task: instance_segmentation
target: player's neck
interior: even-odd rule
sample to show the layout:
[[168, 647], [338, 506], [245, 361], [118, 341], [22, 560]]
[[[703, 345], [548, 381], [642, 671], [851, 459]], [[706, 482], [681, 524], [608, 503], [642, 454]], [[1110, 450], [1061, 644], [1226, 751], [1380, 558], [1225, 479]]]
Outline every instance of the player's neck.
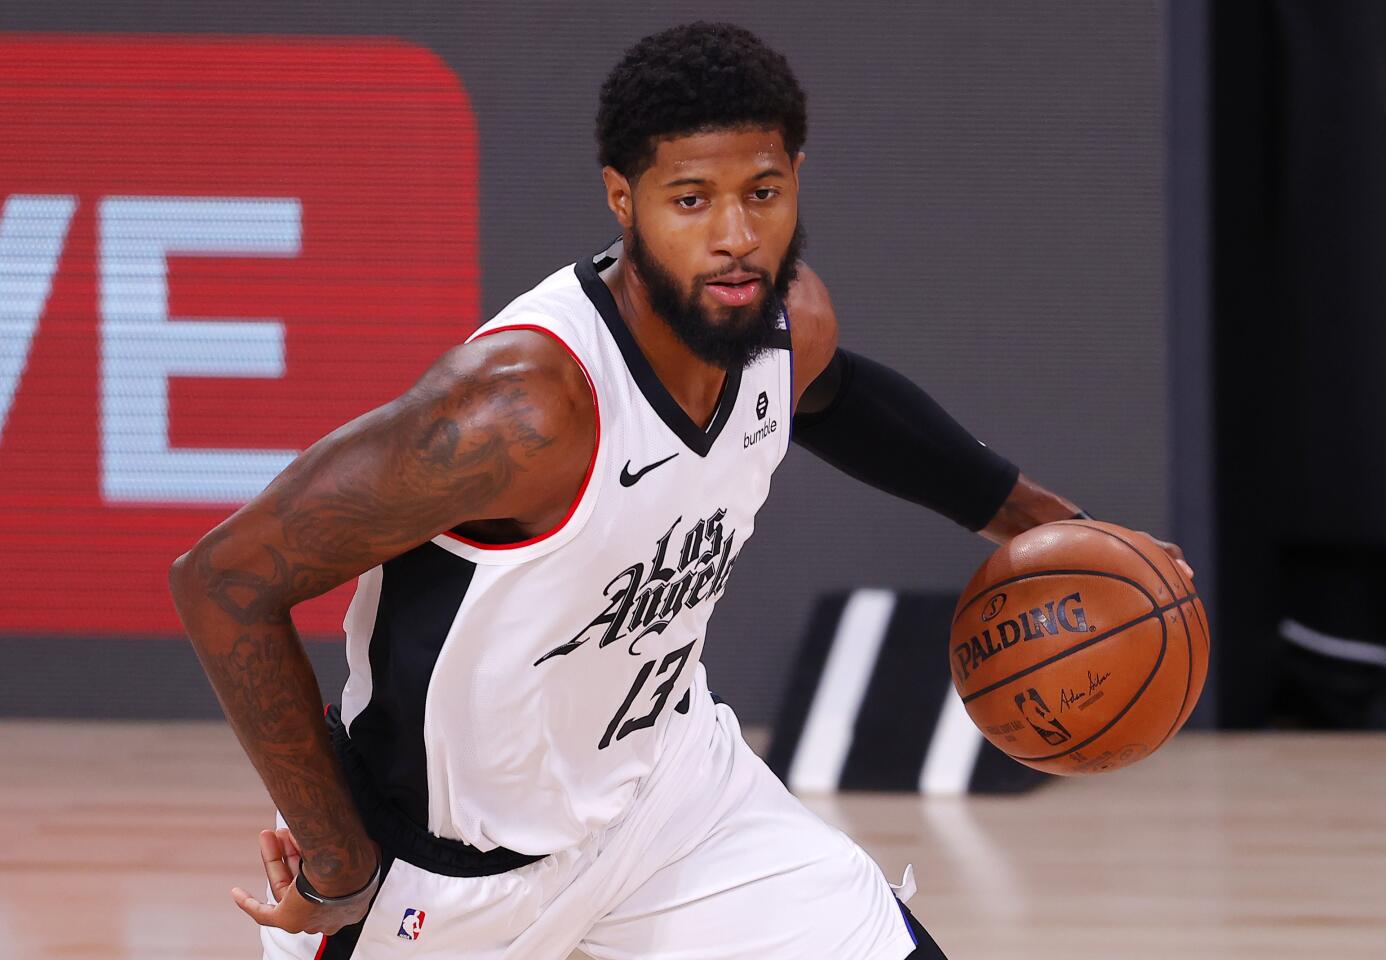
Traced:
[[670, 326], [651, 306], [645, 286], [635, 272], [626, 268], [626, 261], [622, 259], [606, 269], [600, 276], [611, 290], [622, 319], [665, 389], [699, 427], [705, 428], [714, 415], [726, 376], [726, 370], [700, 359], [682, 342]]

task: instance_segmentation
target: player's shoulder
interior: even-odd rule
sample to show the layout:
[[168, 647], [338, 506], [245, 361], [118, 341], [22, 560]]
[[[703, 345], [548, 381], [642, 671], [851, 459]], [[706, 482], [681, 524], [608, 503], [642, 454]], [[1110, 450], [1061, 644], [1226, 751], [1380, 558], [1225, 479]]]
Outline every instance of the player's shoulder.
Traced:
[[837, 346], [838, 326], [834, 308], [826, 285], [820, 275], [804, 262], [799, 260], [794, 281], [790, 285], [786, 301], [795, 356], [796, 381], [806, 384], [826, 366]]
[[518, 329], [470, 340], [443, 352], [405, 395], [390, 407], [397, 415], [385, 426], [407, 440], [430, 466], [453, 471], [489, 512], [464, 519], [511, 518], [527, 523], [534, 518], [557, 515], [570, 504], [596, 448], [596, 404], [580, 370], [564, 350], [550, 338], [534, 330]]
[[469, 380], [496, 385], [524, 383], [535, 395], [535, 403], [570, 411], [593, 407], [586, 331], [592, 330], [592, 309], [571, 264], [560, 268], [511, 301], [458, 346], [447, 352], [440, 360], [441, 371], [455, 390], [465, 389]]
[[459, 411], [472, 411], [468, 419], [488, 420], [495, 417], [508, 418], [521, 409], [538, 431], [549, 436], [577, 431], [593, 422], [595, 410], [593, 391], [585, 371], [571, 351], [546, 330], [534, 327], [503, 329], [456, 346], [442, 355], [424, 378], [432, 380], [428, 392]]
[[831, 302], [826, 284], [818, 273], [803, 260], [796, 262], [795, 278], [790, 285], [786, 305], [792, 310], [797, 309], [801, 311], [813, 312], [831, 308]]
[[420, 381], [426, 392], [461, 410], [470, 410], [475, 419], [510, 416], [521, 405], [530, 422], [544, 435], [584, 436], [595, 420], [595, 392], [583, 357], [582, 330], [592, 327], [583, 305], [586, 301], [571, 264], [556, 271], [514, 299], [469, 336], [467, 340], [443, 353]]

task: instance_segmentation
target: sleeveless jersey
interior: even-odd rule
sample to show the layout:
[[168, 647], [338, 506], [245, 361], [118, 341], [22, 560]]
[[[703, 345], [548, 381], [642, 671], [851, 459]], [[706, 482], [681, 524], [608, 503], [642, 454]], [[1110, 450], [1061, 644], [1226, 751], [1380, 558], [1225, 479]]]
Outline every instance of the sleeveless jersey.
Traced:
[[778, 344], [742, 370], [729, 371], [715, 414], [705, 431], [688, 416], [661, 384], [622, 319], [599, 272], [619, 254], [619, 242], [603, 254], [562, 268], [513, 301], [468, 339], [514, 328], [536, 329], [558, 340], [581, 366], [593, 391], [598, 435], [586, 479], [564, 522], [541, 537], [502, 546], [481, 544], [450, 531], [361, 575], [345, 621], [349, 670], [341, 713], [380, 790], [431, 833], [488, 850], [499, 846], [531, 855], [556, 852], [617, 821], [663, 753], [712, 727], [712, 706], [699, 660], [709, 616], [725, 588], [789, 441], [792, 391], [788, 317], [781, 311]]

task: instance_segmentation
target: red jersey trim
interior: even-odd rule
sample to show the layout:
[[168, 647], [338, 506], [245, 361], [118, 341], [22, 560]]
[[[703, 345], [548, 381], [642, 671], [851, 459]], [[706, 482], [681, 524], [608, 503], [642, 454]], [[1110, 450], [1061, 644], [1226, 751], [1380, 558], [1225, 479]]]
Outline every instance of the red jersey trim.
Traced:
[[601, 438], [600, 407], [594, 382], [585, 365], [568, 344], [552, 330], [535, 324], [518, 324], [490, 329], [476, 336], [474, 340], [497, 333], [516, 330], [527, 330], [537, 332], [548, 336], [557, 342], [580, 368], [591, 392], [594, 406], [595, 434], [593, 451], [582, 483], [566, 514], [555, 526], [541, 534], [521, 541], [503, 544], [487, 544], [470, 539], [450, 530], [444, 532], [446, 536], [477, 549], [496, 551], [517, 549], [539, 543], [559, 533], [573, 517], [587, 490], [595, 469]]

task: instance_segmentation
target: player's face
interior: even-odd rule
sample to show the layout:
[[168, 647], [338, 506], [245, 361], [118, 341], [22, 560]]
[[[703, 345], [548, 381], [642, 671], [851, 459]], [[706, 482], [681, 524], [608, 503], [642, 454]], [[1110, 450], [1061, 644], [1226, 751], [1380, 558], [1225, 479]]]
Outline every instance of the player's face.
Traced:
[[789, 158], [778, 130], [715, 130], [659, 142], [653, 163], [633, 184], [627, 255], [647, 290], [653, 310], [667, 321], [688, 347], [704, 360], [729, 369], [744, 365], [765, 349], [777, 326], [779, 307], [792, 281], [804, 237], [797, 213], [798, 168], [804, 154]]

